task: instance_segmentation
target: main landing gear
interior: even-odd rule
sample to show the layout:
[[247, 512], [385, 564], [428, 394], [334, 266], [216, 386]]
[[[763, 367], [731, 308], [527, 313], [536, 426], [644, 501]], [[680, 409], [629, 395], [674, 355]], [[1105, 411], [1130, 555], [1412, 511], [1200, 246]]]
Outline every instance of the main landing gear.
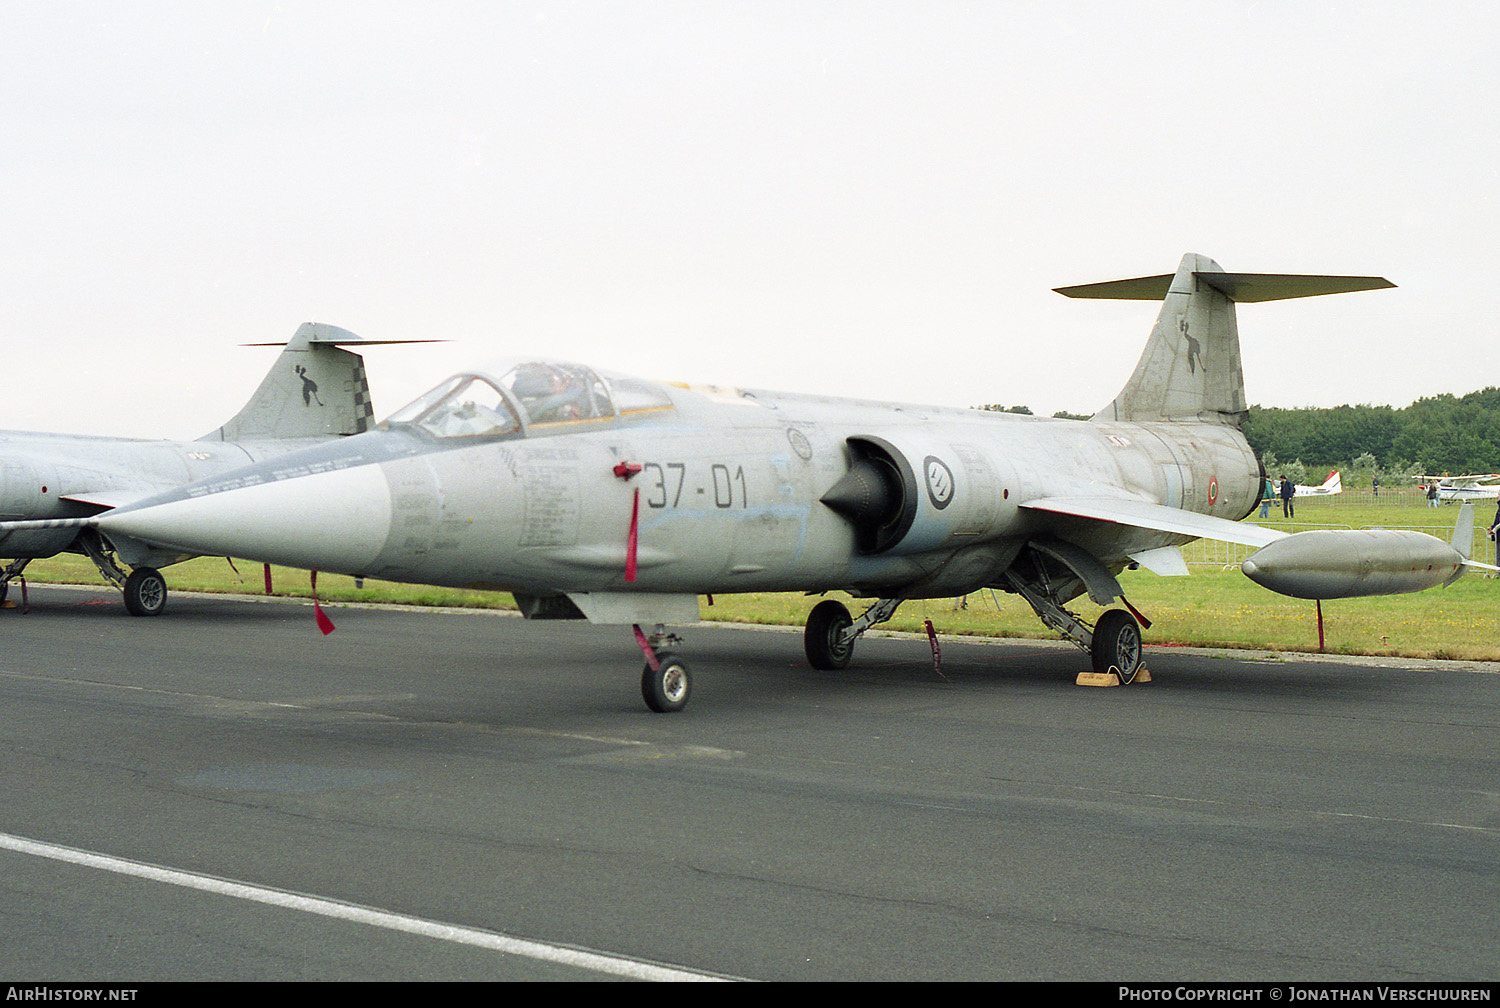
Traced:
[[[1089, 655], [1095, 676], [1111, 676], [1126, 685], [1144, 673], [1141, 619], [1129, 607], [1105, 610], [1095, 625], [1089, 624], [1065, 608], [1046, 577], [1034, 581], [1008, 572], [1011, 589], [1027, 600], [1042, 621]], [[847, 668], [852, 658], [855, 641], [870, 628], [891, 618], [901, 603], [900, 599], [879, 599], [856, 620], [842, 603], [830, 599], [818, 603], [809, 614], [804, 633], [804, 651], [813, 668], [835, 671]]]
[[5, 604], [11, 580], [19, 578], [22, 582], [24, 595], [24, 581], [23, 572], [31, 558], [23, 558], [14, 561], [0, 572], [0, 605]]
[[133, 616], [158, 616], [165, 610], [168, 593], [165, 578], [157, 569], [147, 566], [137, 566], [127, 573], [104, 543], [97, 535], [82, 535], [78, 542], [83, 551], [94, 563], [103, 576], [122, 591], [125, 608]]
[[1141, 624], [1129, 609], [1110, 609], [1104, 612], [1096, 624], [1091, 626], [1069, 610], [1065, 609], [1045, 578], [1037, 581], [1026, 580], [1009, 571], [1006, 577], [1014, 591], [1028, 602], [1042, 622], [1089, 655], [1093, 672], [1097, 675], [1115, 675], [1123, 685], [1132, 682], [1143, 668], [1143, 656]]
[[902, 599], [881, 599], [872, 605], [856, 620], [851, 618], [849, 611], [842, 603], [834, 600], [825, 600], [817, 604], [810, 613], [804, 630], [804, 650], [811, 665], [819, 670], [837, 671], [848, 667], [852, 658], [855, 641], [872, 626], [890, 620], [901, 603]]
[[[165, 577], [156, 569], [144, 566], [135, 568], [128, 573], [115, 562], [114, 558], [101, 550], [85, 548], [85, 552], [93, 559], [103, 576], [121, 590], [126, 610], [133, 616], [158, 616], [165, 610], [168, 593]], [[14, 562], [0, 570], [0, 604], [5, 603], [12, 580], [24, 580], [22, 573], [31, 558], [24, 558]]]

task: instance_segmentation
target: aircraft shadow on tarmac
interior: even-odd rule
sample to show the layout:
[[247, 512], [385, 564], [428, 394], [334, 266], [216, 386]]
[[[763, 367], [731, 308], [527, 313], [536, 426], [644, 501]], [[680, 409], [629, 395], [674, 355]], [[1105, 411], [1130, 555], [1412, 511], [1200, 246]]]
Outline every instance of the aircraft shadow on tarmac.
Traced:
[[[693, 630], [708, 668], [701, 688], [728, 707], [751, 705], [768, 695], [795, 693], [799, 702], [832, 701], [904, 691], [917, 695], [989, 693], [1020, 687], [1125, 703], [1147, 701], [1155, 694], [1220, 695], [1226, 699], [1306, 701], [1318, 698], [1358, 703], [1392, 697], [1415, 688], [1429, 672], [1286, 656], [1266, 659], [1263, 652], [1192, 652], [1168, 648], [1146, 648], [1145, 663], [1155, 681], [1102, 689], [1074, 685], [1076, 676], [1088, 670], [1073, 649], [1024, 640], [997, 642], [942, 641], [941, 663], [935, 667], [928, 641], [920, 637], [870, 638], [855, 665], [839, 672], [812, 669], [802, 651], [801, 634], [718, 628], [709, 622]], [[132, 621], [116, 593], [101, 585], [98, 589], [45, 588], [31, 592], [27, 606], [0, 610], [0, 620], [53, 620], [50, 632], [58, 632], [57, 619], [115, 622], [168, 635], [201, 633], [207, 625], [225, 622], [238, 628], [239, 648], [249, 645], [240, 632], [273, 625], [305, 635], [309, 647], [325, 643], [317, 631], [309, 599], [283, 598], [249, 601], [241, 597], [179, 594], [172, 599], [173, 623]], [[523, 670], [554, 660], [551, 643], [536, 625], [495, 616], [497, 625], [470, 648], [440, 637], [433, 646], [448, 649], [445, 665], [462, 673], [492, 677], [501, 692]], [[343, 629], [337, 639], [362, 654], [381, 653], [391, 644], [382, 617], [404, 612], [332, 605], [325, 609]], [[618, 658], [613, 629], [578, 623], [564, 628], [570, 661], [605, 671], [630, 671]], [[622, 683], [618, 700], [635, 705], [631, 691]], [[567, 706], [567, 690], [557, 690], [552, 701]]]

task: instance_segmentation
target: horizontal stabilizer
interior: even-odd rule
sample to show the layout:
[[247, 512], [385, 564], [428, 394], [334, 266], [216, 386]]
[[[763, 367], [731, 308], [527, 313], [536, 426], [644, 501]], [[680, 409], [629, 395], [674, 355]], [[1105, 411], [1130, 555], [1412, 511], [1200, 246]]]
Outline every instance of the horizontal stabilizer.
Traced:
[[1093, 415], [1094, 421], [1141, 422], [1188, 420], [1240, 427], [1247, 413], [1236, 312], [1236, 303], [1267, 301], [1394, 287], [1382, 277], [1239, 273], [1228, 273], [1206, 256], [1188, 252], [1175, 273], [1056, 288], [1057, 293], [1076, 298], [1147, 300], [1160, 302], [1156, 322], [1132, 376], [1114, 400]]
[[1067, 515], [1194, 537], [1261, 547], [1285, 537], [1285, 533], [1259, 526], [1137, 500], [1118, 498], [1040, 498], [1021, 504], [1024, 509]]
[[[446, 342], [446, 340], [426, 339], [367, 340], [356, 337], [352, 339], [326, 339], [314, 338], [309, 340], [309, 345], [356, 346], [373, 346], [415, 344]], [[289, 341], [283, 342], [251, 343], [239, 345], [246, 347], [260, 347], [283, 346], [289, 345]]]
[[309, 322], [302, 325], [290, 341], [241, 344], [248, 347], [277, 346], [287, 346], [294, 342], [301, 344], [312, 345], [347, 346], [352, 345], [372, 346], [446, 342], [445, 340], [429, 339], [366, 340], [343, 328], [324, 323]]
[[[1235, 302], [1247, 303], [1280, 300], [1396, 287], [1393, 283], [1382, 277], [1239, 273], [1195, 271], [1193, 276]], [[1174, 277], [1171, 273], [1154, 276], [1057, 288], [1055, 292], [1074, 298], [1159, 301], [1166, 298]]]

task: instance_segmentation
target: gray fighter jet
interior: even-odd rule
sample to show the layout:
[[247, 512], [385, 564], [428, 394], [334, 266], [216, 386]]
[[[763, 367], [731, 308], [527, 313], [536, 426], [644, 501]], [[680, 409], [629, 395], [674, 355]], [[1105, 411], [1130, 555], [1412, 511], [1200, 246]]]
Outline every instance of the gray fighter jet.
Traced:
[[[1129, 681], [1141, 666], [1141, 618], [1125, 599], [1116, 575], [1127, 566], [1185, 575], [1180, 545], [1201, 536], [1262, 547], [1245, 573], [1278, 591], [1313, 599], [1417, 590], [1455, 578], [1468, 562], [1459, 549], [1419, 533], [1281, 533], [1241, 522], [1258, 503], [1264, 473], [1240, 430], [1246, 411], [1234, 304], [1392, 287], [1382, 278], [1237, 274], [1190, 253], [1174, 274], [1059, 289], [1068, 296], [1161, 300], [1161, 311], [1136, 370], [1120, 394], [1088, 421], [756, 391], [661, 384], [537, 358], [498, 363], [454, 375], [368, 433], [254, 464], [73, 523], [120, 547], [224, 555], [369, 578], [511, 591], [528, 618], [576, 618], [631, 627], [646, 659], [641, 692], [654, 711], [679, 711], [689, 698], [690, 676], [668, 627], [697, 621], [700, 595], [741, 592], [842, 590], [874, 601], [857, 619], [835, 599], [813, 606], [804, 635], [807, 658], [818, 669], [847, 666], [857, 638], [908, 599], [958, 596], [987, 587], [1017, 594], [1049, 625], [1090, 655], [1095, 670]], [[1106, 610], [1093, 625], [1064, 607], [1084, 593]]]
[[[406, 341], [365, 341], [345, 329], [309, 322], [298, 329], [245, 407], [224, 425], [197, 441], [184, 442], [9, 431], [0, 431], [0, 519], [8, 521], [65, 518], [94, 515], [217, 474], [342, 437], [360, 434], [373, 428], [373, 412], [362, 357], [341, 347]], [[195, 556], [192, 551], [156, 547], [136, 540], [107, 538], [91, 527], [0, 531], [0, 557], [12, 562], [0, 568], [0, 603], [31, 561], [67, 551], [87, 555], [107, 579], [123, 591], [126, 608], [134, 615], [158, 615], [166, 605], [167, 589], [159, 568]]]

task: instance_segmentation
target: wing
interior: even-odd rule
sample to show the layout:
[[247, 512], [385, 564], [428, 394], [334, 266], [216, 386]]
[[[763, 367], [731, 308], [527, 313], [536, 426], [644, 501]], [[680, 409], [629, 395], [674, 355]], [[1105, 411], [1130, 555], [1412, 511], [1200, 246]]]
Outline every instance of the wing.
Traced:
[[1035, 499], [1020, 505], [1027, 509], [1090, 519], [1141, 528], [1258, 547], [1262, 547], [1288, 534], [1252, 524], [1234, 521], [1137, 500], [1113, 498], [1060, 497]]

